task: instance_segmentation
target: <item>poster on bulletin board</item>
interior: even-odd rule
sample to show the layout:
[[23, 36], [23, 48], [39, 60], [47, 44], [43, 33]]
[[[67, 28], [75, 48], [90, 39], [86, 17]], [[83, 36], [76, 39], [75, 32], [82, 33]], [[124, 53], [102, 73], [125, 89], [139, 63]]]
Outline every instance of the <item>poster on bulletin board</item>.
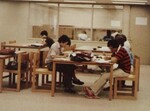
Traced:
[[138, 25], [147, 25], [147, 18], [145, 17], [136, 17], [135, 24]]

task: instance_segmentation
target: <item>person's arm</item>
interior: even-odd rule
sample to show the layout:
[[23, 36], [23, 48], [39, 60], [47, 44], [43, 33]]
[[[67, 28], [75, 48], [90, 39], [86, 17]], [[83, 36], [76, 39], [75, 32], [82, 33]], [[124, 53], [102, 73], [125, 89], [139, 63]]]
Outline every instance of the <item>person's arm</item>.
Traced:
[[117, 63], [117, 58], [116, 57], [106, 56], [103, 58], [106, 60], [111, 60], [112, 63]]
[[69, 46], [68, 44], [66, 47], [65, 46], [63, 51], [67, 51], [70, 50], [74, 51], [76, 47], [76, 44]]
[[64, 58], [68, 56], [68, 54], [59, 54], [57, 50], [53, 47], [51, 47], [50, 52], [49, 54], [50, 58], [54, 59], [55, 58]]
[[113, 63], [117, 63], [117, 58], [115, 57], [111, 57], [111, 62]]
[[55, 58], [64, 58], [68, 57], [68, 54], [65, 54], [61, 55], [52, 55], [50, 56], [54, 59]]

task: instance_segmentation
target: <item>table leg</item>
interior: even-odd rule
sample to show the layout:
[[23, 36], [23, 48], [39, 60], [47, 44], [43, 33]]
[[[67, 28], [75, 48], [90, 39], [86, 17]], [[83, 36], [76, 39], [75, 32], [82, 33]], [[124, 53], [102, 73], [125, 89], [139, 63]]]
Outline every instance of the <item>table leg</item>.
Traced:
[[113, 64], [111, 64], [110, 69], [110, 87], [109, 96], [109, 100], [112, 100], [113, 90], [112, 85], [113, 87]]
[[55, 84], [56, 80], [55, 82], [56, 78], [55, 80], [56, 72], [56, 63], [54, 61], [53, 63], [52, 76], [52, 82], [51, 91], [51, 95], [53, 98], [55, 91]]
[[3, 71], [3, 61], [4, 60], [0, 59], [0, 92], [2, 92], [2, 83]]

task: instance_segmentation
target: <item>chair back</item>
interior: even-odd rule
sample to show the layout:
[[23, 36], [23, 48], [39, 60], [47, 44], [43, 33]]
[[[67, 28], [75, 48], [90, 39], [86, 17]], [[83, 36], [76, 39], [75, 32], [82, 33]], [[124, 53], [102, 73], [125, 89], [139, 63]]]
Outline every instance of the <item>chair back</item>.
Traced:
[[43, 67], [45, 67], [45, 60], [49, 51], [43, 51], [43, 55], [42, 60]]
[[35, 71], [35, 69], [39, 67], [39, 53], [35, 52], [33, 55], [33, 62], [32, 60], [33, 64], [33, 71]]
[[134, 72], [135, 78], [138, 84], [137, 90], [139, 91], [139, 84], [140, 80], [139, 82], [140, 78], [140, 57], [136, 55], [134, 55]]
[[0, 49], [4, 49], [3, 45], [7, 44], [6, 43], [5, 41], [3, 42], [1, 42], [0, 45]]
[[13, 41], [9, 41], [9, 44], [13, 44], [16, 43], [16, 40], [11, 40]]
[[133, 70], [133, 74], [136, 75], [134, 76], [138, 78], [140, 67], [140, 60], [138, 56], [135, 56], [134, 59]]

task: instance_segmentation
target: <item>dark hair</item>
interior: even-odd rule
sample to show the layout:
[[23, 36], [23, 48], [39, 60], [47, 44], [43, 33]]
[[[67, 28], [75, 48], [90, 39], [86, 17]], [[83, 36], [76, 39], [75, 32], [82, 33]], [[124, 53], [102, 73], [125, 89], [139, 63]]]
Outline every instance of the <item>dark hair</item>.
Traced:
[[69, 38], [67, 46], [68, 44], [70, 47], [71, 43], [71, 41], [69, 37], [68, 40]]
[[125, 43], [126, 40], [127, 42], [127, 38], [123, 33], [122, 35]]
[[117, 41], [118, 40], [109, 40], [107, 44], [108, 47], [117, 48], [119, 47], [119, 45]]
[[48, 32], [46, 30], [42, 30], [44, 31], [41, 31], [40, 35], [43, 36], [43, 35], [48, 36]]
[[125, 35], [123, 34], [117, 34], [115, 37], [115, 39], [118, 43], [119, 45], [124, 46], [124, 42], [127, 40]]
[[[69, 43], [70, 39], [67, 35], [63, 35], [59, 37], [58, 41], [59, 43], [63, 43], [68, 42]], [[71, 42], [70, 41], [70, 43], [71, 43]], [[70, 44], [68, 44], [68, 45], [69, 45]]]
[[111, 30], [107, 30], [107, 36], [111, 36]]

